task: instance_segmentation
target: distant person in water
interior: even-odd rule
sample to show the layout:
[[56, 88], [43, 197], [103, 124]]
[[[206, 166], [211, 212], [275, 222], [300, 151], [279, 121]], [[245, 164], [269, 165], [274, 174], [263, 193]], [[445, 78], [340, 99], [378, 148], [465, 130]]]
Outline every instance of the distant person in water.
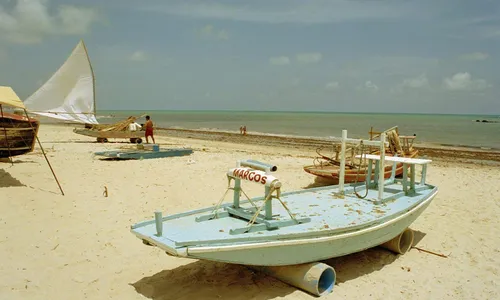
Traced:
[[243, 126], [243, 135], [246, 135], [247, 134], [247, 130], [246, 126]]
[[153, 134], [153, 123], [151, 120], [149, 115], [148, 115], [144, 118], [146, 118], [146, 122], [144, 126], [145, 128], [145, 133], [146, 143], [149, 143], [148, 137], [151, 136], [153, 143], [155, 143], [155, 140]]

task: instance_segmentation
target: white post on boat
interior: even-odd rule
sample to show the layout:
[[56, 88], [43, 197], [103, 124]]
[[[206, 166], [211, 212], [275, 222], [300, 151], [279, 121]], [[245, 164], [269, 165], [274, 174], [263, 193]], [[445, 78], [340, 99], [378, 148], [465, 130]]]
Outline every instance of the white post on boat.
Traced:
[[157, 236], [162, 236], [163, 223], [162, 222], [162, 212], [160, 211], [156, 211], [155, 214], [155, 223], [157, 232]]
[[[271, 199], [265, 202], [265, 219], [268, 220], [272, 220], [272, 201]], [[269, 194], [270, 192], [271, 194], [271, 189], [269, 186], [265, 186], [265, 193], [264, 198], [267, 198]], [[267, 170], [265, 171], [266, 175], [270, 175], [270, 174], [269, 170]]]
[[379, 163], [378, 189], [378, 199], [380, 202], [383, 198], [384, 189], [385, 173], [385, 165], [384, 167], [385, 159], [385, 141], [386, 135], [384, 131], [380, 136], [380, 142], [381, 140], [380, 147], [380, 159], [378, 163]]
[[[233, 189], [233, 206], [234, 208], [238, 208], [240, 207], [240, 203], [241, 179], [237, 178], [234, 178], [235, 181]], [[240, 161], [237, 161], [236, 167], [239, 168], [241, 165]]]
[[339, 193], [343, 195], [344, 193], [344, 187], [345, 167], [345, 154], [346, 146], [347, 134], [347, 130], [342, 130], [341, 149], [340, 169], [339, 170]]

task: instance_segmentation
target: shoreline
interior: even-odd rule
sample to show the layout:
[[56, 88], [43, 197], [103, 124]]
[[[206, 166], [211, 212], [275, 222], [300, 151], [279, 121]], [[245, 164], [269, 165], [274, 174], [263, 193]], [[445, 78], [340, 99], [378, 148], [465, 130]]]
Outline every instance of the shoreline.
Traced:
[[[246, 144], [290, 148], [308, 151], [311, 156], [315, 156], [317, 148], [326, 148], [331, 147], [332, 143], [328, 138], [321, 138], [294, 136], [253, 133], [248, 133], [245, 137], [237, 132], [173, 128], [156, 128], [158, 136], [224, 142], [236, 144]], [[500, 149], [483, 149], [466, 146], [458, 146], [417, 143], [413, 147], [419, 150], [421, 156], [425, 156], [447, 160], [453, 160], [460, 159], [464, 162], [485, 161], [490, 161], [494, 163], [500, 163]]]
[[[247, 133], [247, 135], [241, 135], [238, 131], [206, 129], [169, 128], [159, 127], [155, 127], [155, 135], [163, 137], [169, 137], [183, 139], [191, 139], [218, 142], [223, 142], [242, 145], [256, 145], [274, 147], [304, 151], [304, 156], [315, 157], [317, 148], [328, 148], [332, 146], [332, 141], [327, 137], [297, 136], [293, 135], [260, 133]], [[419, 143], [417, 135], [417, 142], [412, 146], [419, 151], [419, 156], [426, 156], [432, 158], [439, 158], [440, 160], [473, 163], [500, 164], [500, 149], [490, 148], [483, 148], [471, 146], [427, 143]], [[70, 123], [42, 123], [50, 126], [77, 127], [83, 126], [82, 124]], [[368, 138], [368, 136], [363, 137], [353, 137], [356, 138]]]

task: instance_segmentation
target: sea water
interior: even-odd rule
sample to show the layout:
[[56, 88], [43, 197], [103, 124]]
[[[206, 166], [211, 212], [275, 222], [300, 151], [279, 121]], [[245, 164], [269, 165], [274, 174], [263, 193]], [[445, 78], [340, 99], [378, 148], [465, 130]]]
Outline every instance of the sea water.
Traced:
[[[416, 134], [418, 143], [425, 143], [449, 146], [462, 146], [487, 149], [500, 149], [500, 116], [411, 114], [347, 113], [319, 112], [288, 112], [200, 111], [98, 111], [98, 119], [99, 123], [112, 123], [123, 119], [129, 116], [140, 116], [144, 114], [150, 115], [156, 127], [172, 128], [200, 129], [239, 132], [240, 126], [247, 126], [247, 133], [281, 134], [285, 135], [318, 137], [341, 136], [341, 129], [347, 129], [350, 137], [368, 138], [371, 127], [376, 131], [381, 131], [397, 125], [401, 135], [411, 135]], [[488, 120], [493, 122], [478, 122], [476, 121]], [[138, 123], [144, 123], [143, 117]]]

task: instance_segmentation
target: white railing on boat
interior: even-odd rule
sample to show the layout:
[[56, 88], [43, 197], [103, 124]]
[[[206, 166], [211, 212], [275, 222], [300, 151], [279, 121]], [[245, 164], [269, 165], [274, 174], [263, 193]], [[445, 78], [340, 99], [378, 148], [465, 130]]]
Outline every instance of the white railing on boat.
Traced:
[[[386, 136], [385, 132], [380, 134], [380, 141], [357, 139], [347, 138], [347, 130], [342, 130], [342, 138], [334, 137], [330, 137], [331, 141], [341, 142], [341, 153], [339, 175], [339, 194], [343, 195], [345, 191], [344, 185], [345, 175], [345, 163], [346, 159], [345, 156], [346, 144], [362, 144], [370, 146], [379, 146], [380, 150], [379, 160], [378, 165], [384, 167], [385, 151], [385, 147], [390, 144], [386, 141]], [[384, 186], [384, 175], [382, 172], [382, 175], [378, 177], [378, 199], [382, 200], [383, 196]]]
[[[408, 190], [408, 164], [410, 168], [410, 190], [413, 191], [415, 190], [415, 180], [416, 174], [415, 169], [415, 165], [421, 165], [422, 167], [421, 179], [420, 184], [425, 184], [427, 167], [428, 162], [429, 163], [433, 161], [429, 159], [422, 159], [402, 157], [392, 157], [390, 156], [385, 158], [385, 160], [399, 163], [403, 163], [403, 178], [402, 183], [405, 194]], [[368, 174], [372, 173], [371, 172], [372, 161], [380, 161], [380, 156], [371, 154], [364, 154], [360, 155], [356, 155], [356, 158], [364, 158], [368, 159]], [[366, 176], [367, 184], [370, 184], [371, 176]], [[379, 170], [383, 170], [383, 166], [380, 166]], [[378, 177], [384, 177], [382, 175]]]

